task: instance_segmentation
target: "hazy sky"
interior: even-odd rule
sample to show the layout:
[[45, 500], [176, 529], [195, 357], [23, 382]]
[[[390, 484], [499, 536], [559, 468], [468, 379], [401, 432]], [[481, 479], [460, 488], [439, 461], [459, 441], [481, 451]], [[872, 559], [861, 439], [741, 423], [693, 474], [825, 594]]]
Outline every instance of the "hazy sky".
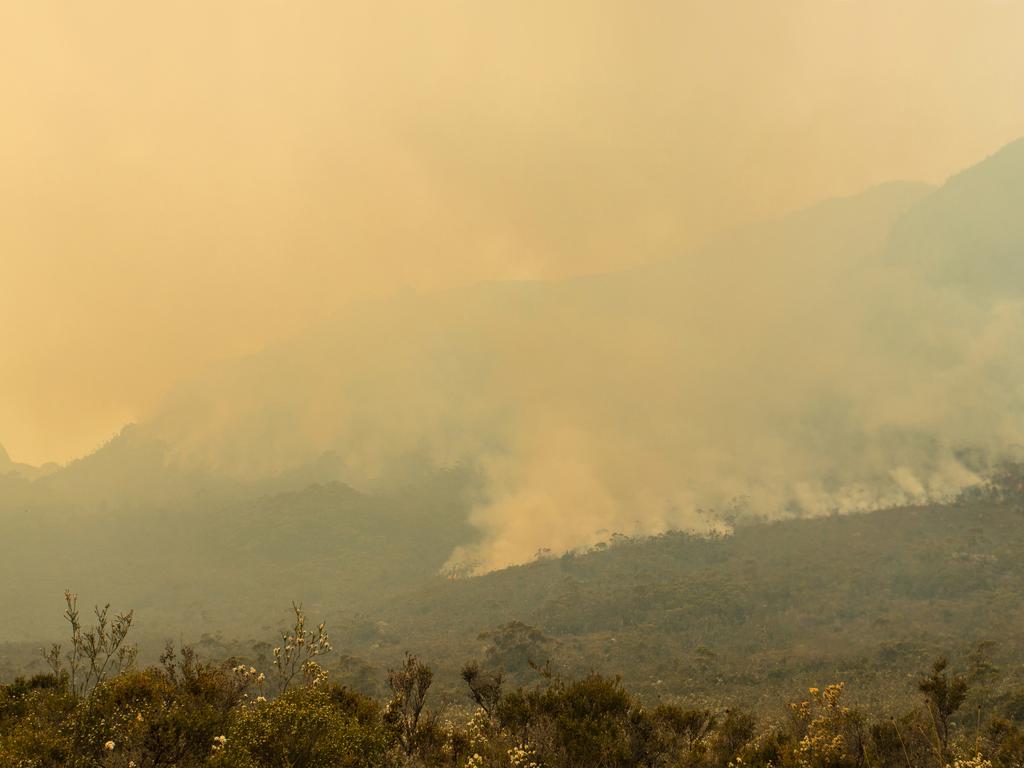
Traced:
[[0, 439], [17, 461], [67, 460], [91, 449], [126, 422], [144, 416], [175, 380], [221, 357], [252, 351], [326, 318], [350, 297], [411, 288], [423, 290], [494, 278], [551, 278], [616, 268], [680, 252], [724, 228], [897, 177], [938, 181], [1024, 133], [1024, 4], [1014, 0], [796, 0], [672, 2], [291, 2], [0, 1]]

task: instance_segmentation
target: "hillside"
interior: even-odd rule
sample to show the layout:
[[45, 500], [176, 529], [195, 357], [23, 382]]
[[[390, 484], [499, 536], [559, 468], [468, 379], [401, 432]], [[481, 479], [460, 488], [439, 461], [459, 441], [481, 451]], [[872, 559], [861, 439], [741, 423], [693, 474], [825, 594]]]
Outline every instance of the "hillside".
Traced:
[[[923, 184], [889, 184], [723, 236], [707, 249], [627, 271], [554, 282], [487, 283], [436, 294], [404, 295], [341, 309], [336, 320], [259, 354], [220, 365], [202, 377], [182, 383], [140, 429], [165, 443], [174, 462], [244, 479], [281, 471], [329, 450], [343, 458], [343, 481], [360, 489], [410, 454], [435, 467], [463, 463], [481, 467], [488, 497], [472, 519], [483, 543], [455, 552], [451, 564], [484, 570], [524, 561], [541, 547], [563, 550], [594, 544], [615, 532], [643, 535], [700, 524], [695, 508], [721, 508], [744, 495], [762, 512], [789, 506], [825, 512], [858, 485], [872, 489], [856, 507], [898, 504], [912, 496], [888, 476], [893, 465], [909, 461], [922, 484], [957, 489], [969, 472], [951, 471], [942, 446], [901, 456], [860, 425], [861, 412], [877, 406], [875, 393], [863, 403], [856, 392], [870, 372], [839, 350], [857, 346], [859, 308], [894, 222], [931, 190]], [[854, 441], [871, 444], [871, 450], [849, 450]]]
[[[151, 653], [171, 634], [196, 640], [210, 656], [263, 654], [291, 600], [328, 619], [349, 658], [335, 671], [372, 690], [404, 649], [434, 660], [447, 687], [466, 658], [488, 654], [522, 679], [542, 656], [576, 674], [591, 667], [622, 675], [645, 696], [757, 697], [764, 706], [785, 687], [881, 669], [907, 674], [938, 650], [961, 656], [976, 642], [996, 640], [997, 665], [1014, 681], [1020, 611], [1020, 511], [1012, 484], [993, 497], [979, 490], [1024, 443], [1020, 348], [1024, 348], [1024, 306], [1011, 257], [1023, 242], [1012, 203], [1024, 190], [1019, 142], [936, 188], [900, 182], [832, 201], [722, 237], [705, 249], [628, 271], [555, 282], [488, 283], [437, 294], [403, 295], [346, 307], [334, 321], [255, 355], [226, 362], [177, 387], [157, 412], [88, 456], [32, 480], [20, 472], [0, 472], [0, 505], [6, 547], [0, 563], [0, 613], [20, 619], [0, 626], [15, 667], [59, 631], [62, 591], [138, 610], [140, 636]], [[992, 290], [954, 276], [969, 262]], [[871, 678], [862, 689], [885, 695]]]
[[295, 599], [318, 611], [366, 607], [434, 579], [453, 547], [473, 537], [465, 519], [473, 490], [473, 473], [456, 469], [398, 483], [377, 492], [359, 492], [337, 481], [263, 494], [256, 488], [236, 489], [234, 495], [197, 485], [186, 497], [155, 504], [141, 511], [134, 505], [83, 512], [77, 508], [43, 507], [13, 517], [6, 523], [4, 556], [0, 559], [0, 611], [21, 621], [0, 625], [0, 641], [29, 638], [38, 644], [62, 631], [59, 607], [64, 589], [72, 588], [88, 599], [132, 607], [139, 612], [139, 631], [160, 642], [171, 634], [227, 633], [233, 636], [260, 630], [273, 636], [276, 618]]
[[1024, 139], [1020, 139], [953, 177], [940, 189], [918, 202], [894, 228], [889, 249], [890, 258], [915, 269], [932, 283], [966, 294], [979, 303], [995, 300], [1019, 299], [1024, 285], [1024, 262], [1020, 257], [1020, 245], [1024, 240], [1024, 219], [1021, 215], [1021, 190], [1024, 177]]
[[[344, 648], [382, 670], [405, 649], [414, 650], [453, 677], [458, 665], [472, 657], [500, 665], [521, 683], [533, 678], [528, 659], [577, 676], [591, 670], [622, 675], [628, 686], [646, 696], [741, 702], [771, 709], [794, 690], [841, 679], [849, 681], [876, 706], [887, 706], [913, 693], [899, 683], [942, 652], [964, 669], [989, 660], [999, 672], [987, 681], [995, 695], [1024, 686], [1024, 563], [1024, 498], [1016, 492], [963, 500], [957, 504], [903, 508], [872, 513], [739, 526], [733, 535], [705, 539], [676, 532], [645, 540], [622, 540], [587, 554], [553, 557], [472, 579], [425, 586], [420, 592], [384, 603], [376, 614], [386, 623], [372, 638], [360, 638], [357, 626], [349, 628]], [[519, 621], [537, 631], [508, 626]]]
[[[1024, 685], [1024, 560], [1024, 501], [1016, 474], [998, 490], [947, 504], [739, 526], [733, 534], [709, 538], [673, 533], [640, 540], [617, 539], [588, 553], [553, 557], [469, 579], [446, 580], [432, 576], [450, 545], [438, 500], [455, 489], [454, 478], [435, 482], [435, 502], [424, 501], [425, 487], [407, 489], [405, 533], [382, 537], [372, 518], [403, 507], [398, 498], [368, 498], [342, 486], [323, 486], [250, 504], [230, 525], [202, 530], [194, 518], [165, 528], [152, 548], [119, 558], [125, 542], [114, 542], [104, 553], [108, 576], [99, 582], [82, 573], [89, 592], [135, 608], [144, 654], [154, 655], [176, 625], [180, 641], [194, 642], [206, 658], [238, 657], [264, 667], [289, 599], [302, 600], [312, 618], [326, 618], [337, 653], [327, 661], [333, 677], [373, 695], [383, 695], [386, 671], [411, 650], [436, 668], [438, 696], [461, 700], [460, 667], [471, 658], [505, 671], [512, 683], [530, 684], [538, 679], [531, 662], [572, 678], [594, 671], [618, 676], [643, 699], [746, 707], [774, 713], [796, 690], [837, 680], [848, 681], [857, 701], [883, 712], [912, 705], [914, 690], [904, 683], [940, 654], [949, 656], [958, 670], [985, 678], [985, 707], [1004, 706]], [[10, 642], [3, 648], [8, 664], [42, 667], [31, 645]], [[46, 604], [57, 619], [60, 585], [53, 583]], [[192, 568], [181, 567], [190, 546]]]

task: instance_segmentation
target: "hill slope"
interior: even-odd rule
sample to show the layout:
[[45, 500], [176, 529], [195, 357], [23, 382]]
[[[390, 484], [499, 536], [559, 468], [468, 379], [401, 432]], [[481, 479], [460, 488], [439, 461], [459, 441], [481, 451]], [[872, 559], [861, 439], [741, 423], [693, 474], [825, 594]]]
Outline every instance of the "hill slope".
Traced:
[[799, 689], [844, 679], [876, 705], [895, 705], [914, 693], [903, 682], [940, 654], [946, 654], [967, 673], [986, 660], [994, 665], [986, 681], [995, 696], [1024, 686], [1024, 497], [1015, 492], [964, 500], [960, 503], [742, 526], [731, 536], [706, 539], [673, 532], [650, 540], [622, 541], [589, 554], [547, 559], [468, 580], [436, 584], [382, 605], [377, 613], [387, 626], [368, 640], [352, 631], [343, 647], [382, 672], [402, 650], [412, 649], [439, 666], [455, 692], [457, 665], [474, 657], [502, 667], [520, 682], [535, 678], [526, 661], [551, 662], [560, 671], [577, 676], [591, 669], [622, 675], [629, 687], [652, 699], [664, 696], [737, 703], [771, 709]]

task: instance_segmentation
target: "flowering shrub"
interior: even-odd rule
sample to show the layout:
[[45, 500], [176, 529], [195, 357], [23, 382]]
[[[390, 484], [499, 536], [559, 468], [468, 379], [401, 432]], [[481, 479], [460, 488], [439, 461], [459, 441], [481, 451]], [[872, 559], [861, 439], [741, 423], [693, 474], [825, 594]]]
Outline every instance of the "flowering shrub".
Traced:
[[131, 668], [137, 653], [136, 647], [125, 642], [133, 621], [133, 611], [109, 617], [109, 605], [94, 608], [96, 623], [90, 630], [83, 627], [77, 605], [77, 595], [65, 590], [66, 609], [64, 615], [70, 627], [70, 648], [64, 653], [61, 644], [54, 645], [43, 655], [55, 675], [59, 677], [67, 675], [70, 693], [80, 697], [94, 686], [103, 682], [109, 676]]
[[293, 603], [294, 624], [291, 630], [282, 634], [282, 644], [273, 648], [273, 666], [278, 676], [279, 690], [283, 692], [289, 689], [298, 674], [308, 683], [306, 684], [317, 685], [326, 680], [327, 674], [319, 664], [316, 658], [333, 651], [324, 623], [320, 623], [315, 632], [305, 628], [305, 617], [302, 607]]
[[827, 686], [823, 690], [815, 687], [809, 689], [810, 698], [790, 705], [798, 740], [795, 750], [795, 762], [801, 768], [833, 768], [837, 766], [860, 765], [862, 757], [861, 728], [861, 716], [842, 704], [841, 699], [845, 684], [841, 682]]
[[527, 745], [519, 744], [509, 749], [507, 753], [511, 768], [542, 768], [542, 764], [538, 761], [537, 757], [532, 748]]
[[259, 766], [305, 766], [309, 768], [335, 768], [339, 766], [377, 768], [384, 763], [388, 745], [388, 736], [382, 722], [371, 726], [360, 722], [333, 699], [328, 689], [313, 686], [289, 690], [275, 699], [237, 708], [233, 711], [226, 734], [215, 738], [211, 748], [209, 764], [218, 768], [255, 768]]
[[944, 660], [917, 687], [925, 696], [919, 708], [902, 716], [868, 723], [866, 715], [845, 703], [843, 682], [808, 690], [807, 696], [792, 704], [785, 724], [764, 724], [743, 709], [687, 709], [667, 702], [648, 707], [615, 680], [594, 673], [578, 680], [562, 680], [547, 668], [536, 686], [506, 690], [501, 671], [471, 663], [463, 669], [470, 709], [435, 709], [431, 700], [432, 668], [410, 654], [387, 677], [392, 697], [384, 704], [327, 681], [316, 659], [331, 650], [324, 625], [307, 631], [301, 608], [295, 606], [295, 623], [274, 656], [269, 674], [237, 658], [221, 664], [200, 661], [192, 649], [167, 647], [158, 667], [92, 674], [86, 687], [66, 669], [0, 686], [0, 768], [485, 768], [1004, 768], [1024, 767], [1024, 733], [1015, 721], [993, 718], [983, 728], [979, 717], [969, 732], [951, 718], [969, 693], [965, 680], [947, 672]]
[[973, 757], [956, 759], [951, 765], [946, 768], [993, 768], [992, 761], [982, 757], [981, 753], [976, 753]]

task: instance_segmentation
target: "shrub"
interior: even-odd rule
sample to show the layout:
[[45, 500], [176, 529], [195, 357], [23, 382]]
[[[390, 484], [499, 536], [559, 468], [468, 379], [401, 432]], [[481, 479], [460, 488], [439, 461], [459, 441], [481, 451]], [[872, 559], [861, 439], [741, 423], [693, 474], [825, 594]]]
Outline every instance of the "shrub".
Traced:
[[381, 721], [372, 719], [360, 721], [349, 699], [328, 688], [307, 687], [289, 690], [274, 700], [255, 702], [234, 708], [225, 733], [211, 739], [208, 748], [212, 756], [211, 765], [221, 768], [357, 768], [379, 768], [386, 764], [389, 735]]

